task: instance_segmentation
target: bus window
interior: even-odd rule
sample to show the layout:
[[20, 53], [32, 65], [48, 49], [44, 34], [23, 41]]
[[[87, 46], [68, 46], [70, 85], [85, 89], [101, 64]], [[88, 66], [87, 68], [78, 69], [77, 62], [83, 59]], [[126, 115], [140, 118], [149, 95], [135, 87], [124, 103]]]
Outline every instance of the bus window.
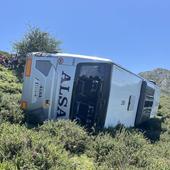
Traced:
[[84, 64], [78, 64], [76, 71], [76, 75], [73, 89], [71, 109], [70, 116], [70, 118], [76, 120], [83, 125], [85, 125], [85, 127], [90, 128], [93, 126], [97, 126], [102, 128], [103, 124], [104, 125], [106, 113], [109, 94], [110, 86], [111, 69], [111, 65], [109, 64], [92, 64], [86, 63]]

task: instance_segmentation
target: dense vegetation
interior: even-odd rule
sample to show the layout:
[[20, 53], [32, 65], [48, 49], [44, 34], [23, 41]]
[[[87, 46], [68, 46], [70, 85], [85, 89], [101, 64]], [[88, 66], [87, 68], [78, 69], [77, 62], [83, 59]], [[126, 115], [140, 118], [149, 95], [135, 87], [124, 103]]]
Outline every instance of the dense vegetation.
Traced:
[[99, 169], [103, 170], [110, 169], [159, 169], [169, 169], [170, 165], [170, 106], [169, 104], [170, 98], [165, 96], [161, 98], [161, 105], [159, 111], [159, 117], [151, 120], [145, 124], [145, 128], [135, 129], [129, 129], [119, 126], [115, 128], [106, 129], [101, 132], [93, 132], [89, 133], [74, 122], [67, 121], [47, 122], [41, 126], [33, 128], [28, 128], [24, 121], [24, 114], [19, 107], [19, 101], [21, 93], [21, 85], [15, 75], [9, 70], [1, 66], [0, 67], [0, 121], [1, 119], [0, 128], [0, 169], [28, 169], [32, 170], [37, 169], [59, 169], [63, 170], [68, 169], [83, 170], [87, 169], [92, 170]]

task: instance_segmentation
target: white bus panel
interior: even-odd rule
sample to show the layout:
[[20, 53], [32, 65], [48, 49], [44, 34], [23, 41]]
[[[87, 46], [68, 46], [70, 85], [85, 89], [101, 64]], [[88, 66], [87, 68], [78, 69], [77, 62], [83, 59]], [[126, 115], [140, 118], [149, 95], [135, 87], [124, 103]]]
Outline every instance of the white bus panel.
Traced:
[[136, 115], [140, 93], [142, 79], [130, 73], [115, 65], [113, 67], [111, 85], [108, 108], [107, 111], [107, 115], [105, 123], [105, 127], [114, 126], [118, 124], [122, 124], [128, 127], [133, 126], [134, 126], [135, 122]]

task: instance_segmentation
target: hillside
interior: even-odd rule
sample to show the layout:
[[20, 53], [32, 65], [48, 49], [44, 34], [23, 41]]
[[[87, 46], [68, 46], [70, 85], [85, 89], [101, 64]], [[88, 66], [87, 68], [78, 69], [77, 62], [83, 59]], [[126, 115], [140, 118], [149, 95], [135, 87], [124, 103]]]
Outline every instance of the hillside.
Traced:
[[170, 97], [170, 70], [163, 69], [161, 68], [157, 68], [157, 69], [150, 71], [148, 71], [140, 73], [141, 76], [145, 78], [150, 80], [154, 80], [160, 87], [163, 95], [169, 95]]
[[11, 56], [8, 52], [2, 51], [0, 49], [0, 56], [7, 56], [5, 57], [10, 58]]
[[169, 169], [170, 165], [170, 135], [170, 107], [169, 105], [170, 97], [161, 97], [161, 106], [159, 112], [160, 118], [153, 119], [146, 123], [145, 128], [137, 129], [129, 129], [119, 126], [115, 128], [106, 129], [101, 132], [88, 133], [84, 128], [79, 126], [75, 122], [67, 121], [47, 122], [41, 126], [30, 129], [24, 121], [24, 114], [19, 107], [19, 102], [21, 95], [21, 84], [15, 75], [12, 71], [0, 65], [0, 147], [0, 169], [4, 170], [19, 169], [25, 169], [30, 170], [34, 169], [43, 170], [49, 169], [62, 170], [68, 169], [69, 170], [91, 170], [130, 169]]

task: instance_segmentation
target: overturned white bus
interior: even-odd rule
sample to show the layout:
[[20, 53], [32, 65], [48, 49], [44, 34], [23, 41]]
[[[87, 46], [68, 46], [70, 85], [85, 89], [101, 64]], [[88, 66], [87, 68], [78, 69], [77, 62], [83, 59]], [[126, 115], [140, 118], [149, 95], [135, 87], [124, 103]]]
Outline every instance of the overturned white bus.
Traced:
[[158, 109], [160, 93], [160, 89], [155, 84], [136, 75], [111, 61], [111, 60], [102, 58], [78, 55], [61, 53], [51, 54], [36, 52], [38, 53], [32, 53], [28, 55], [25, 68], [21, 107], [26, 111], [29, 122], [42, 122], [46, 120], [63, 119], [68, 119], [75, 120], [87, 127], [95, 127], [100, 128], [114, 126], [121, 123], [127, 127], [137, 126], [143, 122], [156, 115]]

